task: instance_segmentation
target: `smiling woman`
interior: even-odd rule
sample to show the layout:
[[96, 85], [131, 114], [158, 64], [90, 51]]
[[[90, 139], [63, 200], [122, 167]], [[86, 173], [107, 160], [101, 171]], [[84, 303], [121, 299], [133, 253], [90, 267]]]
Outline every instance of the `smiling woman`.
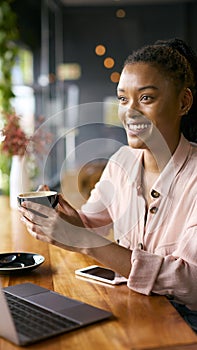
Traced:
[[[176, 87], [169, 78], [164, 78], [163, 74], [159, 72], [157, 68], [151, 67], [147, 64], [135, 63], [137, 64], [128, 64], [123, 71], [120, 80], [118, 89], [120, 104], [120, 108], [119, 115], [127, 132], [128, 140], [130, 146], [139, 148], [139, 143], [143, 142], [146, 148], [149, 146], [149, 141], [153, 133], [160, 132], [172, 153], [174, 152], [178, 144], [180, 136], [180, 123], [181, 117], [191, 106], [193, 100], [191, 92], [188, 88], [178, 93]], [[137, 142], [136, 147], [134, 142]], [[179, 104], [179, 110], [177, 107]]]
[[[196, 235], [197, 231], [197, 145], [188, 141], [181, 132], [181, 119], [190, 114], [190, 109], [196, 112], [195, 97], [197, 57], [192, 53], [192, 59], [195, 64], [190, 65], [191, 49], [183, 42], [175, 39], [164, 44], [151, 45], [134, 52], [126, 61], [118, 84], [119, 116], [126, 131], [129, 145], [121, 147], [109, 160], [99, 180], [86, 203], [77, 212], [60, 194], [58, 211], [31, 203], [20, 210], [28, 230], [36, 238], [67, 249], [89, 255], [127, 279], [127, 287], [147, 295], [156, 294], [165, 295], [176, 303], [175, 305], [184, 305], [184, 319], [197, 331], [197, 259], [196, 255], [197, 247]], [[30, 213], [29, 208], [47, 213], [48, 217], [41, 222], [38, 216]], [[105, 237], [111, 233], [113, 227], [114, 240]], [[184, 49], [184, 54], [179, 52], [180, 44]]]

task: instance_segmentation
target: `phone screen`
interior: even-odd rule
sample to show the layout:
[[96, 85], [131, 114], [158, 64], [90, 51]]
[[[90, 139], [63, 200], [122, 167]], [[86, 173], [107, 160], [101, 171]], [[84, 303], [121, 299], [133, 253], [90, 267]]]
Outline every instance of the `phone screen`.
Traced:
[[75, 274], [82, 277], [89, 278], [102, 282], [108, 283], [114, 285], [123, 283], [127, 281], [127, 279], [119, 275], [111, 269], [103, 267], [96, 265], [92, 265], [87, 267], [76, 270], [75, 269]]
[[81, 271], [82, 273], [87, 274], [94, 276], [96, 276], [104, 279], [111, 280], [111, 281], [114, 280], [115, 276], [115, 272], [109, 269], [98, 267], [92, 267], [83, 271]]

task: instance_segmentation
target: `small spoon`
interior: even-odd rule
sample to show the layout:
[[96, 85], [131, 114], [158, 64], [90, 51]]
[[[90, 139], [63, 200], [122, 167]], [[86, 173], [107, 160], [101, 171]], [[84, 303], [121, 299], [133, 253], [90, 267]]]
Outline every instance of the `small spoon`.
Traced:
[[16, 255], [12, 254], [9, 255], [4, 257], [0, 259], [0, 266], [2, 267], [13, 262], [16, 258]]

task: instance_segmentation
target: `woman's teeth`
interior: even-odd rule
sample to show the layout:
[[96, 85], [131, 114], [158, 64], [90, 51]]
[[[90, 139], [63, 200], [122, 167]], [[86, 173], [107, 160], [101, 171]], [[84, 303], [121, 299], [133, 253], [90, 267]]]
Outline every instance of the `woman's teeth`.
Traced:
[[144, 130], [144, 129], [148, 128], [149, 124], [128, 124], [128, 129], [133, 131], [138, 130]]

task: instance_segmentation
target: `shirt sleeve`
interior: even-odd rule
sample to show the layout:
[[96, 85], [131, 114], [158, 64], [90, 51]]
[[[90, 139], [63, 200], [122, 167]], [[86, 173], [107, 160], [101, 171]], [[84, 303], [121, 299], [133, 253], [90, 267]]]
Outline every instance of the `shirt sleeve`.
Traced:
[[97, 233], [106, 236], [109, 232], [111, 236], [111, 230], [114, 226], [114, 222], [120, 215], [122, 209], [123, 213], [125, 210], [125, 206], [121, 209], [119, 201], [119, 197], [122, 190], [122, 184], [126, 182], [130, 184], [130, 169], [136, 162], [137, 156], [133, 154], [128, 146], [122, 146], [116, 153], [112, 155], [107, 164], [104, 170], [100, 179], [97, 183], [92, 191], [89, 199], [81, 208], [78, 212], [83, 222], [86, 227], [96, 231]]
[[90, 198], [88, 200], [81, 208], [78, 212], [85, 226], [85, 227], [89, 228], [94, 231], [101, 235], [106, 236], [109, 234], [113, 226], [112, 218], [111, 218], [109, 209], [113, 198], [113, 184], [110, 175], [111, 170], [111, 165], [112, 164], [108, 163], [99, 181], [95, 186], [95, 187], [91, 192]]
[[197, 310], [197, 263], [196, 259], [197, 245], [196, 235], [197, 231], [197, 225], [191, 225], [180, 242], [176, 250], [172, 255], [168, 255], [164, 257], [159, 255], [153, 254], [137, 248], [133, 250], [131, 260], [132, 268], [127, 282], [128, 287], [140, 293], [148, 295], [155, 293], [161, 295], [166, 295], [168, 298], [185, 305], [192, 310]]

